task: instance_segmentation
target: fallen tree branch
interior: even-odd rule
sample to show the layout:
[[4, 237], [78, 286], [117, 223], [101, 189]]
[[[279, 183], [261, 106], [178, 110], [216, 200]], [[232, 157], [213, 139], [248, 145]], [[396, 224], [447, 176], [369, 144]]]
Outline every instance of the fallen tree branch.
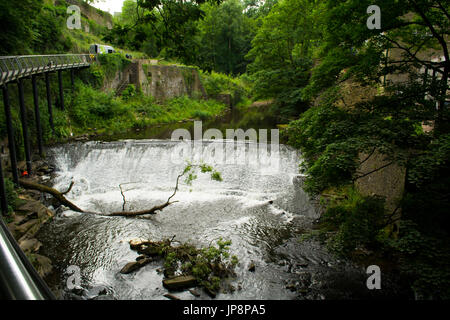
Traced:
[[104, 214], [107, 216], [120, 216], [131, 217], [149, 214], [155, 214], [158, 212], [156, 211], [161, 211], [166, 207], [178, 201], [173, 201], [175, 202], [167, 202], [161, 205], [156, 206], [148, 210], [139, 211], [135, 212], [125, 212], [127, 211], [119, 212], [114, 212], [110, 214]]
[[126, 199], [124, 193], [122, 189], [122, 184], [119, 184], [120, 191], [123, 199], [122, 211], [125, 212]]
[[72, 210], [77, 212], [84, 213], [84, 211], [71, 202], [67, 200], [64, 196], [64, 194], [53, 188], [40, 184], [29, 181], [23, 179], [19, 179], [19, 184], [26, 189], [38, 190], [39, 191], [50, 194], [61, 203], [61, 204], [66, 206]]
[[176, 194], [178, 190], [179, 186], [179, 179], [185, 175], [188, 171], [189, 170], [185, 170], [184, 172], [177, 176], [176, 184], [174, 190], [173, 194], [167, 199], [166, 203], [162, 204], [163, 205], [156, 206], [148, 210], [141, 211], [135, 212], [128, 212], [124, 211], [125, 202], [125, 198], [121, 188], [119, 184], [119, 188], [120, 187], [123, 199], [124, 199], [123, 210], [122, 212], [115, 212], [110, 214], [110, 216], [121, 216], [130, 217], [143, 215], [150, 214], [155, 214], [158, 212], [156, 211], [161, 211], [166, 207], [178, 201], [176, 201], [170, 202], [170, 201]]
[[69, 193], [71, 190], [74, 184], [74, 181], [72, 181], [68, 189], [67, 190], [67, 191], [61, 193], [61, 195], [65, 195]]
[[[117, 216], [132, 217], [150, 214], [153, 215], [170, 205], [179, 201], [170, 201], [177, 193], [179, 186], [179, 179], [188, 173], [190, 173], [192, 168], [196, 167], [200, 167], [203, 172], [212, 172], [212, 168], [205, 165], [188, 165], [182, 174], [178, 175], [174, 191], [164, 204], [158, 205], [147, 210], [132, 212], [128, 212], [124, 211], [126, 202], [124, 194], [121, 185], [119, 185], [124, 202], [122, 208], [123, 212], [114, 212], [110, 214], [104, 213], [86, 212], [79, 208], [74, 204], [65, 198], [64, 195], [69, 192], [73, 186], [74, 182], [72, 182], [67, 191], [62, 193], [55, 189], [44, 185], [32, 182], [22, 179], [19, 180], [20, 185], [27, 189], [31, 189], [36, 190], [53, 195], [59, 202], [74, 211], [82, 213], [89, 213], [104, 216]], [[213, 172], [212, 178], [221, 181], [220, 173]], [[193, 180], [191, 174], [189, 177], [189, 181]]]

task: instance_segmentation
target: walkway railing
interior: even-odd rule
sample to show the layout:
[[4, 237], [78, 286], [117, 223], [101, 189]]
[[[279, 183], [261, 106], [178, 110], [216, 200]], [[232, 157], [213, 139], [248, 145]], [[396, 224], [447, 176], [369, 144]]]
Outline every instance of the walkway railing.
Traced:
[[1, 218], [0, 219], [0, 300], [54, 300], [55, 297], [46, 284], [39, 275], [20, 248]]
[[0, 56], [0, 86], [18, 79], [36, 74], [50, 72], [60, 70], [76, 68], [87, 67], [94, 61], [94, 56], [87, 54], [65, 54], [61, 55], [40, 55], [18, 56]]

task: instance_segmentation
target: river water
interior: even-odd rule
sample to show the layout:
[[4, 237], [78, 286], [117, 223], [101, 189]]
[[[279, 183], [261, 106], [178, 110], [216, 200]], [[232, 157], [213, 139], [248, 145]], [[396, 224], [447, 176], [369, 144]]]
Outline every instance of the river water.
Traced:
[[[193, 150], [194, 162], [201, 162], [214, 145], [214, 150], [228, 150], [226, 156], [235, 159], [243, 152], [247, 155], [267, 151], [266, 156], [250, 160], [225, 162], [212, 156], [205, 161], [221, 173], [223, 182], [212, 181], [208, 175], [200, 174], [191, 186], [182, 183], [174, 199], [178, 201], [156, 215], [133, 218], [115, 217], [79, 213], [59, 208], [54, 220], [43, 228], [39, 234], [39, 240], [44, 244], [41, 252], [53, 261], [54, 271], [47, 281], [58, 297], [66, 299], [166, 299], [163, 295], [168, 292], [162, 286], [163, 275], [157, 270], [163, 266], [160, 262], [153, 262], [134, 273], [125, 275], [118, 272], [125, 264], [136, 259], [137, 253], [129, 249], [129, 240], [138, 238], [156, 241], [172, 237], [181, 242], [188, 242], [200, 247], [211, 245], [221, 238], [233, 241], [229, 251], [240, 259], [235, 278], [230, 280], [236, 291], [217, 294], [217, 299], [336, 299], [377, 297], [381, 294], [367, 290], [365, 269], [334, 258], [322, 245], [313, 240], [300, 241], [301, 236], [319, 216], [299, 184], [298, 166], [301, 156], [299, 152], [281, 144], [277, 153], [261, 142], [204, 141], [202, 145]], [[143, 210], [164, 202], [172, 194], [177, 176], [182, 172], [186, 164], [182, 158], [176, 156], [182, 142], [169, 141], [165, 132], [164, 139], [141, 139], [150, 135], [144, 131], [127, 140], [79, 142], [52, 147], [48, 151], [52, 163], [56, 168], [56, 174], [52, 181], [54, 188], [64, 191], [72, 180], [75, 184], [67, 198], [86, 211], [108, 213], [122, 210], [123, 200], [119, 187], [121, 183], [126, 199], [126, 210], [132, 211]], [[67, 271], [70, 266], [79, 268], [83, 290], [69, 290], [67, 284], [70, 279]], [[204, 292], [197, 298], [186, 291], [175, 294], [182, 299], [211, 299]], [[251, 263], [257, 267], [254, 273], [248, 270]], [[384, 291], [381, 296], [391, 296], [396, 294]], [[169, 132], [166, 127], [160, 131]], [[271, 162], [266, 162], [269, 154]]]

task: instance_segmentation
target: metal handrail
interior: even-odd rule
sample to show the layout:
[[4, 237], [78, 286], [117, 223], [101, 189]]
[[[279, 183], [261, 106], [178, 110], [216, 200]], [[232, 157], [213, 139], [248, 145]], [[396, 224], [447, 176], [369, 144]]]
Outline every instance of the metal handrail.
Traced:
[[35, 55], [13, 56], [0, 56], [0, 86], [18, 79], [40, 73], [49, 72], [66, 69], [86, 67], [90, 65], [94, 61], [94, 57], [89, 54], [58, 54], [54, 55]]
[[56, 298], [31, 264], [9, 231], [2, 219], [0, 217], [0, 298], [11, 300], [53, 300]]

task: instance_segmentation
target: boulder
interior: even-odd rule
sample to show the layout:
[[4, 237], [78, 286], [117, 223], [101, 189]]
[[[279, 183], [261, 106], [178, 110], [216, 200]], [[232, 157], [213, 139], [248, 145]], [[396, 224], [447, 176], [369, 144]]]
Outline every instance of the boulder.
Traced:
[[199, 293], [193, 289], [190, 289], [189, 291], [192, 295], [196, 297], [200, 297], [201, 296], [200, 293]]
[[196, 286], [197, 285], [197, 281], [195, 277], [188, 275], [190, 276], [178, 276], [163, 280], [163, 286], [169, 290], [181, 290]]
[[165, 297], [171, 300], [181, 300], [181, 299], [171, 294], [164, 294], [164, 298]]
[[153, 260], [149, 258], [145, 258], [137, 261], [127, 263], [120, 271], [120, 273], [124, 274], [128, 274], [139, 269], [152, 261]]
[[42, 245], [42, 243], [37, 240], [38, 239], [32, 238], [31, 239], [26, 236], [25, 235], [24, 239], [19, 240], [19, 245], [23, 252], [35, 253], [38, 252], [38, 251]]
[[32, 219], [27, 222], [16, 227], [14, 231], [15, 233], [16, 239], [21, 237], [26, 233], [30, 235], [31, 236], [33, 235], [39, 230], [40, 226], [40, 221], [37, 219]]
[[43, 278], [52, 272], [53, 269], [51, 260], [47, 257], [37, 254], [32, 254], [32, 261], [33, 265], [38, 273]]

